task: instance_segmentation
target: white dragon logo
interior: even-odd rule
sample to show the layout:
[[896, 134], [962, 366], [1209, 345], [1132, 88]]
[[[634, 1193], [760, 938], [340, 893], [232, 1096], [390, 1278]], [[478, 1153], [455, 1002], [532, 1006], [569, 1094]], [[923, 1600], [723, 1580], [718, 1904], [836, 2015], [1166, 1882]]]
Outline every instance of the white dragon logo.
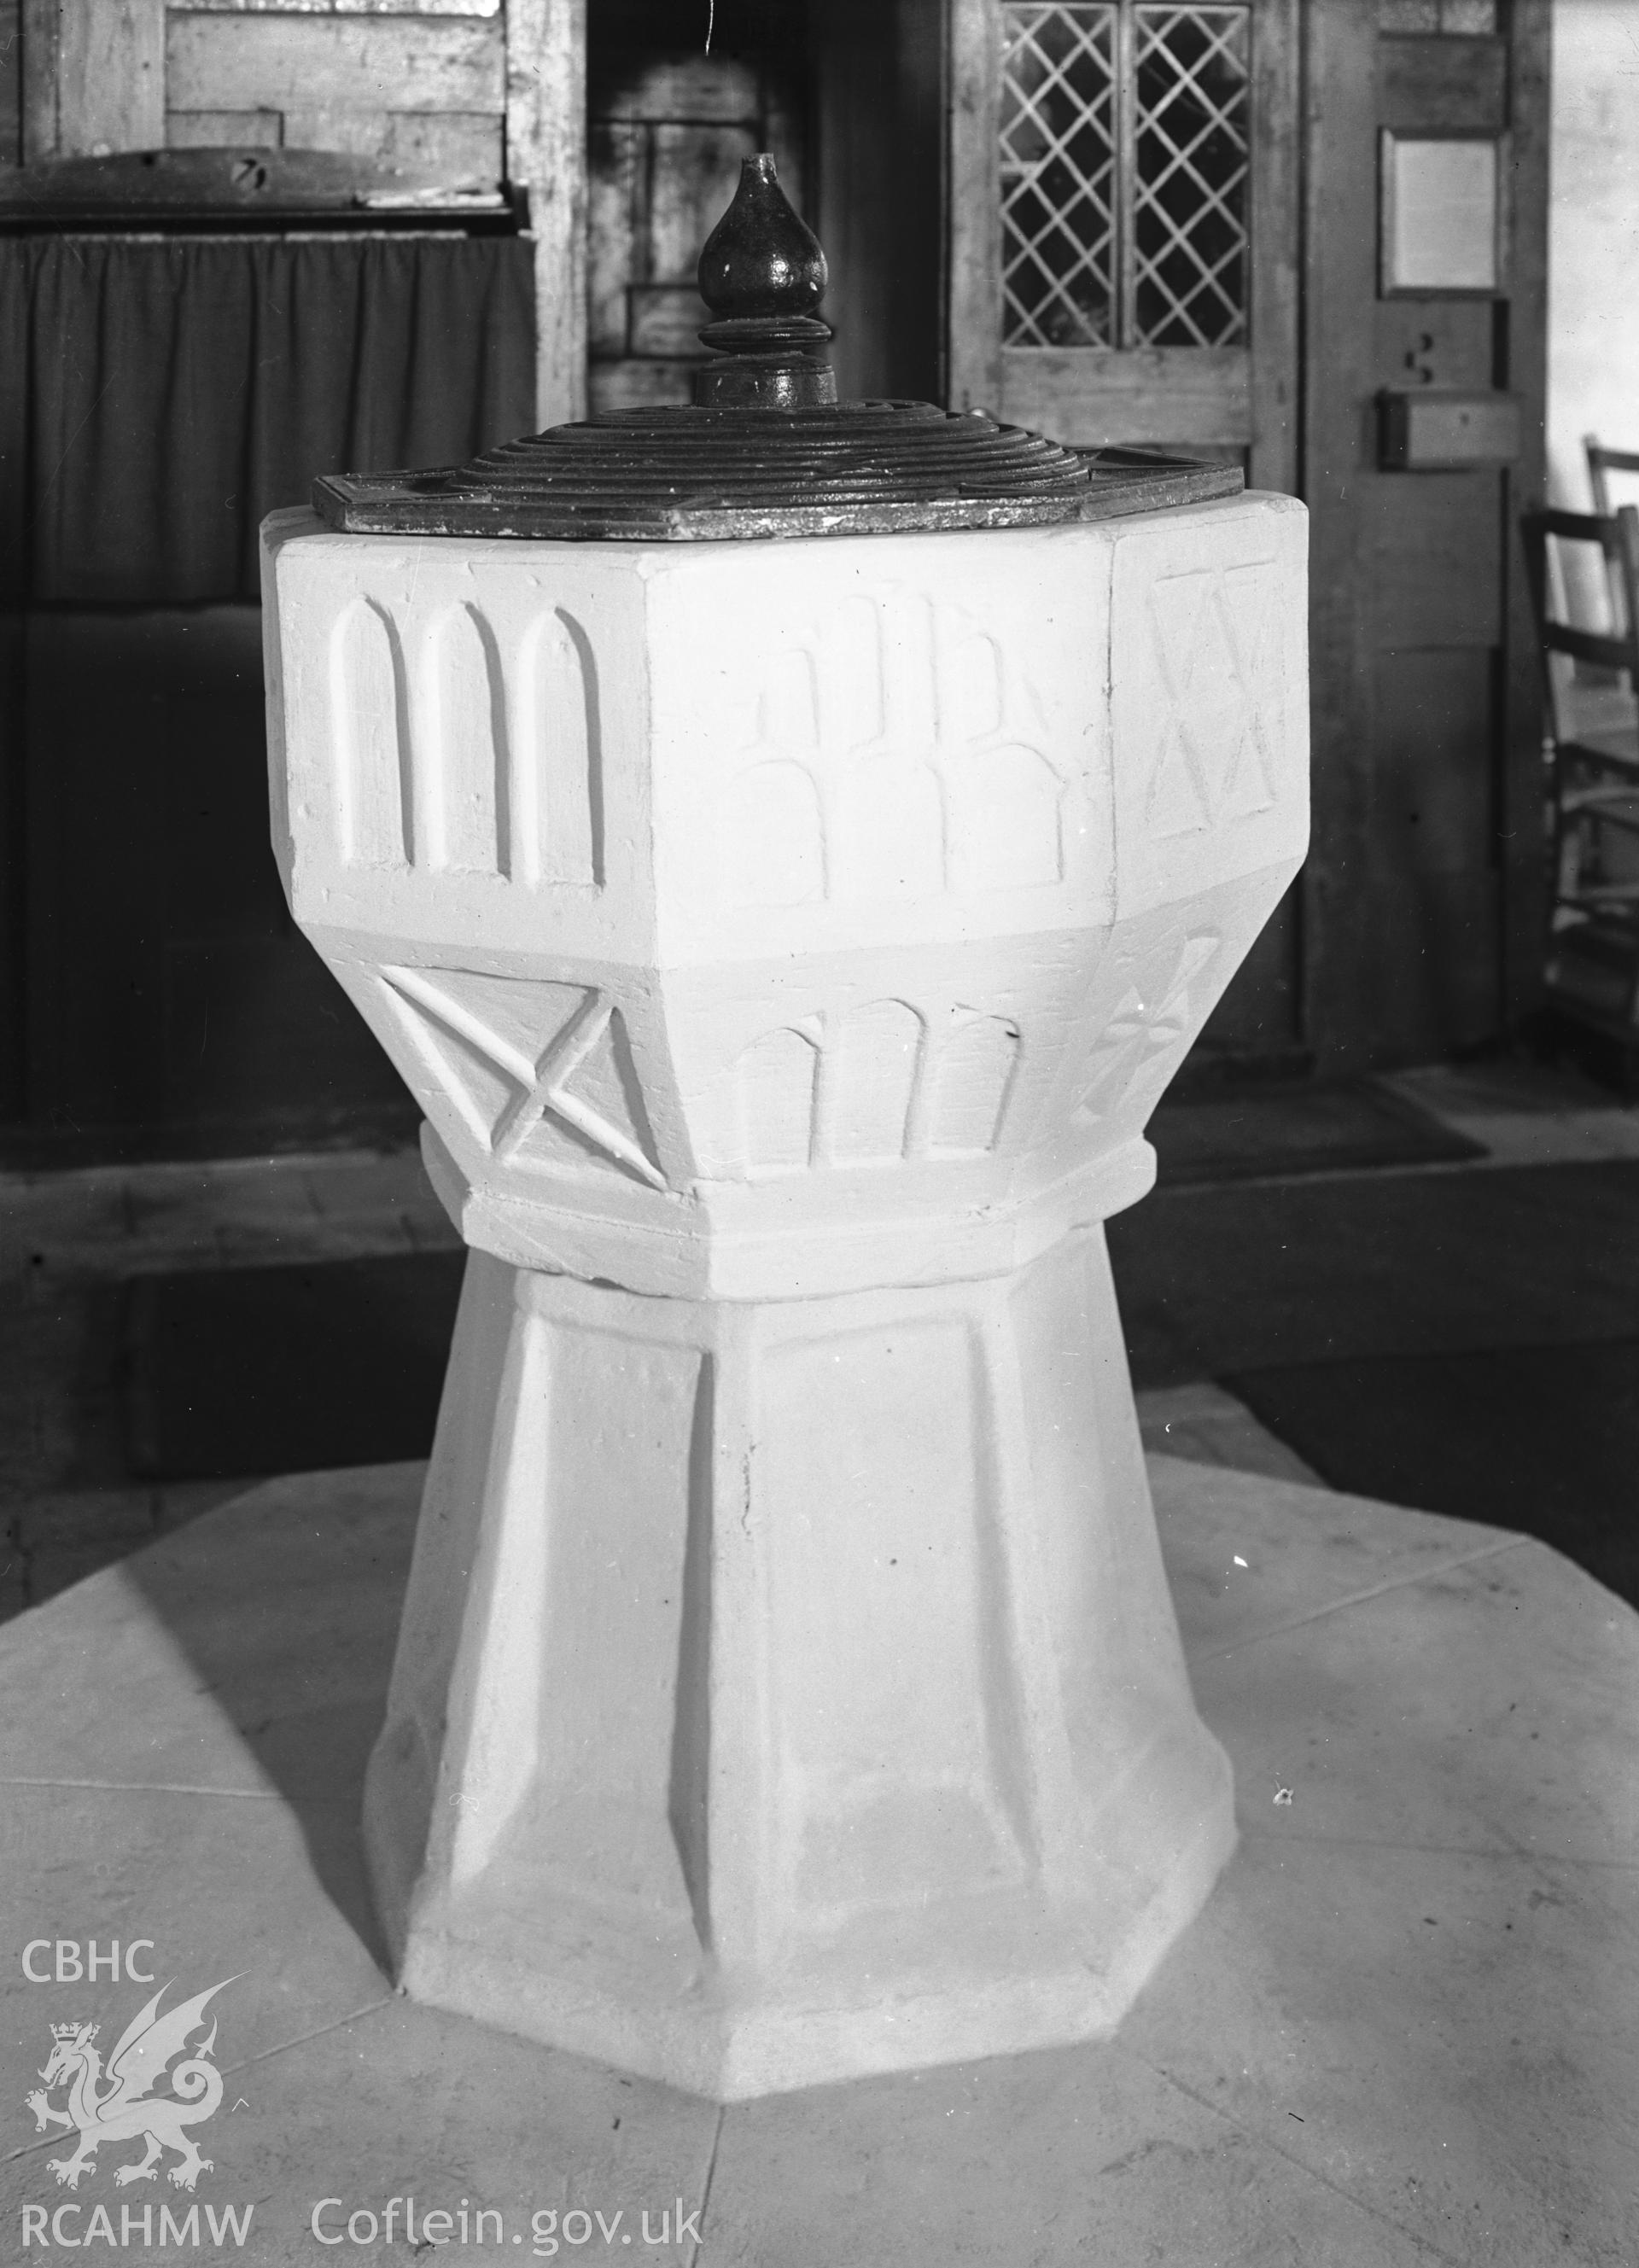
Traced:
[[[139, 2011], [120, 2038], [105, 2067], [94, 2043], [100, 2027], [92, 2022], [53, 2025], [54, 2050], [38, 2075], [46, 2084], [26, 2097], [41, 2134], [52, 2124], [79, 2130], [80, 2139], [73, 2155], [48, 2161], [59, 2183], [76, 2189], [84, 2172], [95, 2170], [92, 2154], [104, 2143], [146, 2139], [146, 2155], [115, 2169], [116, 2185], [153, 2178], [166, 2148], [177, 2152], [181, 2161], [167, 2169], [171, 2183], [191, 2191], [200, 2173], [213, 2167], [184, 2129], [212, 2117], [223, 2100], [223, 2080], [210, 2058], [218, 2031], [214, 2018], [208, 2038], [169, 2074], [173, 2095], [153, 2095], [151, 2091], [202, 2023], [204, 2006], [225, 1984], [216, 1985], [159, 2015], [166, 1984]], [[70, 2088], [68, 2110], [55, 2109], [48, 2100], [50, 2091], [64, 2084]]]

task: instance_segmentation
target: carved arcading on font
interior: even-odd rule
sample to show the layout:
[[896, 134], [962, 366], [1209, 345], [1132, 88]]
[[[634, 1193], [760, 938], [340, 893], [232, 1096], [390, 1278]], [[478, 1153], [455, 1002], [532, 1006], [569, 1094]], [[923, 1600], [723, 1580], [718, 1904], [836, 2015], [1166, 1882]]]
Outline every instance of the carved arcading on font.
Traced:
[[959, 1006], [946, 1012], [935, 1035], [927, 1014], [903, 999], [883, 999], [765, 1032], [742, 1051], [735, 1061], [739, 1170], [753, 1178], [808, 1169], [983, 1156], [995, 1150], [1000, 1138], [1021, 1047], [1020, 1027], [1010, 1018]]
[[[604, 866], [602, 722], [596, 655], [584, 627], [563, 607], [538, 613], [504, 637], [486, 609], [469, 599], [446, 607], [429, 622], [413, 623], [374, 597], [352, 600], [330, 630], [329, 714], [336, 753], [334, 823], [336, 850], [343, 865], [482, 874], [525, 886], [601, 887]], [[417, 655], [414, 669], [406, 665], [407, 645]]]
[[720, 797], [718, 828], [721, 876], [731, 902], [742, 908], [836, 901], [924, 900], [947, 893], [1048, 887], [1063, 880], [1065, 776], [1042, 746], [1038, 707], [1030, 688], [996, 638], [956, 607], [905, 586], [853, 596], [765, 663], [752, 696], [752, 725], [744, 763]]

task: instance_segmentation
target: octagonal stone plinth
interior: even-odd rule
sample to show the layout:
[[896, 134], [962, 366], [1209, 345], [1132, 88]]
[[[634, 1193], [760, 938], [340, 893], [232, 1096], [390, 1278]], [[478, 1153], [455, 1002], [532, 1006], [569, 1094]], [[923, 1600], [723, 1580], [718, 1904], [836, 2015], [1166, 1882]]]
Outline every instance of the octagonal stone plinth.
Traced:
[[1150, 1186], [1149, 1111], [1301, 858], [1307, 834], [1304, 514], [1290, 498], [1253, 496], [1104, 524], [951, 534], [656, 546], [339, 536], [301, 512], [269, 521], [266, 560], [276, 837], [292, 909], [423, 1102], [432, 1177], [473, 1248], [386, 1727], [371, 1772], [367, 1840], [384, 1917], [410, 1990], [720, 2097], [1079, 2036], [1109, 2027], [1207, 1891], [1233, 1839], [1228, 1768], [1193, 1713], [1157, 1556], [1099, 1222]]

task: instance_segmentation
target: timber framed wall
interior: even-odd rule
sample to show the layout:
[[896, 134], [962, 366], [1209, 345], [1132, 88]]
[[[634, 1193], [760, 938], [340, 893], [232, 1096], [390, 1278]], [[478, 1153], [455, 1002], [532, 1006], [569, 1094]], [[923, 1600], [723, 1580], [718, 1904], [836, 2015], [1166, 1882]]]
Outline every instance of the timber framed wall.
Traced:
[[245, 0], [0, 0], [0, 162], [48, 168], [55, 161], [171, 150], [305, 151], [356, 159], [361, 185], [391, 180], [470, 196], [508, 187], [526, 190], [535, 254], [540, 423], [580, 414], [585, 404], [586, 0], [423, 0], [417, 11], [358, 0], [345, 9], [248, 5]]

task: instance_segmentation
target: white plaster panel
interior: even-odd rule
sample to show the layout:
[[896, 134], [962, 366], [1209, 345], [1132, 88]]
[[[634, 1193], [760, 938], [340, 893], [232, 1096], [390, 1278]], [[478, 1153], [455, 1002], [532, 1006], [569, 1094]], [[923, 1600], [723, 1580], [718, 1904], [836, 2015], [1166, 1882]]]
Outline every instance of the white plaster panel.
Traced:
[[[1631, 100], [1635, 30], [1630, 11], [1609, 0], [1554, 0], [1547, 269], [1547, 439], [1552, 502], [1569, 510], [1593, 509], [1584, 445], [1590, 435], [1619, 450], [1634, 448], [1633, 372], [1639, 364], [1639, 234], [1633, 223], [1639, 183], [1639, 126]], [[1611, 482], [1616, 503], [1635, 501], [1633, 479], [1619, 474]], [[1604, 620], [1605, 593], [1601, 588], [1586, 593], [1590, 621]]]

